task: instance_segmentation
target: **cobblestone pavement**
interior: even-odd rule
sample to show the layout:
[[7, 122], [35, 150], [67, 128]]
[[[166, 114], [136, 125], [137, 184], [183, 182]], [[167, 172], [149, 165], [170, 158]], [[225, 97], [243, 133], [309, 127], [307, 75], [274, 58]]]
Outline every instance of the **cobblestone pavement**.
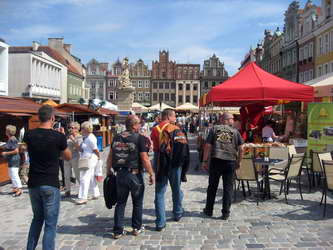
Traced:
[[[328, 196], [327, 217], [323, 220], [322, 209], [319, 205], [321, 194], [319, 190], [304, 194], [303, 202], [293, 185], [289, 195], [289, 204], [285, 204], [283, 195], [271, 200], [260, 202], [258, 207], [252, 197], [243, 198], [241, 192], [237, 192], [237, 200], [232, 206], [231, 218], [226, 222], [217, 218], [221, 216], [221, 190], [219, 190], [213, 218], [205, 218], [201, 212], [205, 204], [207, 181], [207, 175], [202, 171], [195, 170], [198, 162], [193, 137], [192, 140], [191, 151], [192, 161], [192, 168], [188, 177], [188, 182], [183, 185], [185, 214], [180, 222], [168, 221], [166, 230], [162, 232], [154, 232], [154, 189], [150, 186], [146, 186], [144, 209], [144, 222], [146, 230], [143, 234], [136, 237], [129, 234], [118, 240], [112, 238], [113, 217], [114, 209], [110, 210], [105, 207], [103, 199], [89, 201], [87, 205], [79, 206], [74, 204], [72, 199], [63, 199], [61, 203], [61, 209], [57, 232], [57, 249], [122, 249], [126, 250], [135, 249], [159, 249], [163, 250], [190, 249], [244, 249], [249, 248], [256, 249], [333, 249], [333, 207], [332, 194]], [[27, 189], [22, 196], [14, 198], [7, 194], [10, 189], [10, 185], [0, 187], [0, 249], [24, 249], [32, 215]], [[172, 218], [172, 205], [170, 187], [166, 193], [167, 214], [168, 218]], [[126, 230], [130, 231], [131, 201], [129, 201], [126, 211]], [[272, 184], [273, 193], [278, 194], [279, 189], [278, 185]], [[103, 153], [106, 158], [107, 150]], [[307, 187], [304, 188], [307, 193]]]

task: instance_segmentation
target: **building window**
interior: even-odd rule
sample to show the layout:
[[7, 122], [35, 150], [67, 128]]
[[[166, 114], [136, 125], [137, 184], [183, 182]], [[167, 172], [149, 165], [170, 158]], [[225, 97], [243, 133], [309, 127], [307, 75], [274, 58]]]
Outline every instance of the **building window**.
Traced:
[[150, 101], [150, 92], [145, 92], [145, 99], [146, 101]]
[[300, 72], [299, 77], [300, 78], [299, 81], [302, 82], [304, 81], [303, 76], [303, 72]]
[[197, 91], [197, 84], [193, 84], [193, 90], [196, 91]]
[[115, 100], [115, 98], [114, 91], [110, 91], [109, 94], [109, 99], [111, 100]]
[[160, 82], [159, 85], [159, 89], [163, 89], [165, 87], [163, 85], [165, 84], [162, 82]]
[[175, 94], [171, 94], [171, 101], [175, 101]]
[[186, 84], [186, 90], [190, 90], [190, 84]]
[[190, 102], [190, 96], [188, 94], [186, 97], [186, 102]]
[[325, 49], [324, 54], [330, 53], [329, 52], [329, 34], [327, 34], [329, 33], [325, 34]]
[[159, 93], [159, 101], [162, 102], [163, 100], [163, 93]]
[[153, 101], [157, 101], [157, 93], [153, 93]]
[[198, 101], [198, 96], [194, 95], [193, 98], [193, 102], [195, 105]]
[[183, 90], [183, 85], [181, 84], [178, 85], [178, 90]]
[[208, 89], [208, 82], [206, 82], [208, 81], [204, 82], [204, 88], [207, 89]]
[[96, 86], [95, 82], [92, 82], [91, 84], [91, 88], [95, 89], [96, 87]]
[[138, 82], [138, 88], [143, 88], [143, 83], [140, 79]]
[[309, 48], [309, 57], [313, 57], [313, 43], [310, 43]]
[[216, 82], [212, 82], [212, 86], [213, 88], [216, 84]]
[[150, 84], [149, 80], [146, 80], [145, 83], [145, 88], [150, 88]]
[[309, 72], [309, 80], [312, 80], [313, 78], [313, 72], [312, 68]]
[[165, 89], [169, 89], [169, 87], [170, 83], [168, 82], [166, 82], [165, 85]]
[[142, 92], [138, 92], [138, 101], [141, 101], [142, 99]]
[[318, 69], [318, 77], [322, 76], [322, 66], [319, 66]]
[[169, 93], [165, 93], [165, 101], [169, 101]]
[[328, 74], [329, 72], [329, 71], [328, 67], [329, 69], [328, 64], [325, 64], [324, 68], [325, 66], [325, 70], [324, 74]]
[[155, 81], [153, 84], [153, 88], [156, 89], [157, 89], [157, 83]]
[[322, 37], [319, 37], [319, 47], [318, 45], [319, 49], [319, 55], [322, 55], [323, 53], [323, 42]]
[[178, 103], [181, 104], [183, 103], [183, 97], [184, 96], [180, 95], [178, 97]]
[[162, 77], [165, 78], [166, 78], [166, 72], [162, 72]]
[[134, 80], [132, 82], [133, 87], [137, 88], [137, 82], [138, 81]]
[[177, 83], [173, 82], [171, 84], [171, 89], [175, 89], [176, 88], [176, 84]]

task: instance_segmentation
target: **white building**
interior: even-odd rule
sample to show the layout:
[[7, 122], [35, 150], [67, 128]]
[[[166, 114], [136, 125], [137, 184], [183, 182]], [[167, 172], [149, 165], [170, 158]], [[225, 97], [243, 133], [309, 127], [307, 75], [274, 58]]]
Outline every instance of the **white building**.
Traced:
[[9, 96], [17, 97], [24, 96], [36, 99], [52, 99], [56, 101], [60, 101], [60, 103], [67, 102], [67, 67], [51, 57], [41, 50], [39, 50], [39, 43], [33, 42], [33, 47], [10, 47], [9, 52]]
[[8, 51], [9, 45], [5, 43], [6, 42], [1, 39], [0, 40], [0, 96], [7, 96], [8, 94]]

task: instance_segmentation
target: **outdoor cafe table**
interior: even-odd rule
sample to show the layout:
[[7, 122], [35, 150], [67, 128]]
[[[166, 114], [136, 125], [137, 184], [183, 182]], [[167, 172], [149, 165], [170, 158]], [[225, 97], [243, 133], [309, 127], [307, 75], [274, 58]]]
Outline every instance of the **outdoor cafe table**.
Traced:
[[287, 163], [288, 160], [266, 158], [255, 158], [254, 161], [255, 164], [258, 165], [262, 166], [263, 173], [262, 174], [264, 179], [265, 187], [265, 197], [266, 195], [268, 199], [271, 199], [270, 187], [269, 178], [269, 174], [268, 172], [269, 166], [275, 167], [276, 166], [285, 163]]

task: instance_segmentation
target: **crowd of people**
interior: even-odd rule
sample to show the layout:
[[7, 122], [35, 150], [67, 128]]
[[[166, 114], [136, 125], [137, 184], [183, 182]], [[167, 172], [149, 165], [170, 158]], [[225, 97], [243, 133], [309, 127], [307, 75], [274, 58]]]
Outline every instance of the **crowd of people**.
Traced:
[[[156, 231], [162, 232], [167, 225], [165, 206], [165, 193], [169, 182], [171, 188], [173, 207], [172, 212], [174, 221], [180, 221], [184, 214], [183, 200], [184, 194], [180, 184], [187, 181], [187, 173], [190, 163], [190, 153], [187, 133], [197, 134], [199, 125], [205, 128], [206, 137], [202, 144], [202, 167], [209, 172], [206, 205], [203, 211], [203, 215], [212, 217], [216, 193], [221, 175], [223, 180], [223, 190], [222, 219], [226, 220], [230, 215], [231, 200], [233, 189], [232, 182], [235, 169], [239, 166], [242, 155], [241, 146], [244, 142], [237, 128], [237, 124], [232, 114], [224, 113], [218, 116], [212, 115], [203, 119], [196, 115], [190, 117], [180, 116], [176, 117], [175, 111], [171, 109], [165, 109], [155, 120], [154, 124], [150, 125], [141, 118], [135, 115], [129, 115], [125, 122], [125, 128], [114, 135], [106, 163], [106, 174], [116, 176], [116, 189], [117, 199], [114, 215], [114, 238], [119, 240], [124, 234], [124, 213], [128, 197], [131, 193], [133, 206], [132, 223], [133, 235], [138, 235], [145, 230], [142, 221], [144, 195], [145, 191], [144, 172], [148, 175], [148, 185], [154, 185], [155, 191], [155, 218]], [[7, 125], [6, 132], [8, 139], [4, 153], [8, 160], [14, 195], [18, 197], [22, 192], [22, 185], [18, 174], [20, 166], [24, 166], [25, 172], [29, 164], [29, 173], [27, 182], [33, 215], [28, 238], [27, 249], [35, 249], [43, 226], [44, 224], [43, 249], [55, 249], [55, 237], [61, 197], [59, 169], [63, 162], [64, 174], [64, 197], [73, 197], [71, 186], [73, 173], [79, 186], [76, 205], [85, 205], [89, 200], [89, 191], [92, 199], [99, 199], [100, 193], [96, 171], [100, 172], [100, 154], [92, 125], [89, 121], [81, 123], [71, 122], [68, 127], [68, 134], [63, 127], [54, 128], [55, 117], [53, 107], [45, 105], [40, 108], [38, 113], [40, 124], [38, 128], [26, 132], [23, 139], [24, 144], [18, 147], [18, 142], [15, 136], [17, 128]], [[153, 160], [149, 159], [149, 151], [153, 151]], [[20, 160], [20, 155], [25, 157]]]

